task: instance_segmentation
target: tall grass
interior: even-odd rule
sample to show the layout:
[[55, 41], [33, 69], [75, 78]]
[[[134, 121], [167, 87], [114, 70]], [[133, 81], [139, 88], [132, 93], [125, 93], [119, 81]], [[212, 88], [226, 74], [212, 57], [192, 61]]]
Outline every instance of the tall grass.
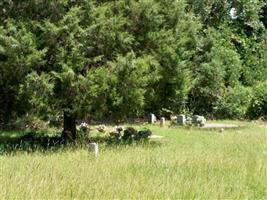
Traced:
[[134, 199], [164, 199], [169, 198], [173, 199], [182, 198], [187, 199], [191, 198], [212, 199], [225, 198], [238, 199], [267, 199], [267, 129], [261, 128], [252, 125], [240, 130], [229, 130], [222, 133], [216, 131], [190, 130], [178, 128], [160, 128], [156, 126], [149, 126], [155, 134], [165, 136], [161, 141], [149, 144], [112, 146], [100, 145], [100, 155], [96, 157], [89, 153], [86, 148], [64, 149], [60, 151], [43, 153], [39, 152], [32, 153], [20, 152], [10, 155], [0, 155], [0, 199], [88, 199], [111, 199], [116, 198], [125, 199], [129, 198]]

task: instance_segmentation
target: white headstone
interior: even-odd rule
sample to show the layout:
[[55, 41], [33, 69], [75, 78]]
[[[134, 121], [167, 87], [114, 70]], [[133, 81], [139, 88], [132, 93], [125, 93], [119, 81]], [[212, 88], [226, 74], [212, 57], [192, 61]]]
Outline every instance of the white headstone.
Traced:
[[224, 128], [222, 128], [218, 131], [221, 133], [225, 132], [224, 131]]
[[160, 126], [163, 127], [165, 126], [165, 121], [166, 121], [164, 117], [161, 117], [160, 122]]
[[92, 152], [96, 157], [98, 155], [99, 151], [98, 144], [96, 143], [89, 143], [89, 151]]
[[177, 118], [177, 124], [180, 125], [185, 125], [186, 123], [186, 116], [184, 115], [178, 115]]
[[149, 119], [149, 123], [153, 124], [157, 122], [156, 116], [154, 114], [150, 114]]

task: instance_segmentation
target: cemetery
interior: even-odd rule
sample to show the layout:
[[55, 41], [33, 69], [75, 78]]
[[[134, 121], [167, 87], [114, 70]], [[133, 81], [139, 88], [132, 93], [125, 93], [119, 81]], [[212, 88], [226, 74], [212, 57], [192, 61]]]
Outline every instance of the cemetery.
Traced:
[[[188, 116], [182, 115], [177, 115], [175, 123], [158, 116], [160, 120], [154, 121], [148, 118], [146, 122], [130, 124], [126, 123], [117, 126], [110, 124], [91, 125], [83, 122], [77, 129], [81, 135], [74, 145], [60, 144], [60, 140], [55, 140], [51, 129], [50, 140], [41, 140], [44, 143], [37, 143], [43, 136], [38, 136], [38, 131], [34, 135], [21, 137], [22, 132], [13, 133], [7, 132], [1, 132], [0, 136], [1, 146], [0, 162], [1, 166], [0, 183], [1, 188], [0, 195], [10, 198], [43, 198], [47, 197], [64, 199], [70, 196], [74, 198], [92, 197], [101, 199], [138, 197], [143, 199], [152, 198], [192, 198], [196, 195], [202, 198], [214, 197], [231, 198], [242, 198], [247, 196], [256, 197], [255, 183], [264, 188], [266, 184], [265, 171], [267, 167], [266, 156], [266, 149], [267, 126], [260, 122], [223, 121], [220, 123], [207, 120], [203, 127], [203, 118], [198, 116], [196, 120], [189, 123]], [[254, 174], [252, 179], [248, 181], [248, 174]], [[206, 129], [211, 126], [216, 126], [217, 128]], [[15, 142], [18, 137], [20, 142]], [[237, 124], [238, 128], [232, 126]], [[190, 189], [185, 185], [190, 185]], [[229, 187], [233, 188], [230, 192]]]
[[28, 200], [133, 199], [267, 199], [267, 0], [77, 0], [0, 0], [0, 200]]

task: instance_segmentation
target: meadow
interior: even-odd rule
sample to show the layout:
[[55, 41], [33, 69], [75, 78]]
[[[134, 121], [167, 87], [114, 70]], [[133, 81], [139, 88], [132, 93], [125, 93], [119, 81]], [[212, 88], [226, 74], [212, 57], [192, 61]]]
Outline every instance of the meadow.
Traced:
[[[120, 145], [109, 145], [105, 143], [100, 143], [100, 154], [96, 157], [89, 153], [86, 146], [74, 147], [68, 147], [56, 150], [28, 152], [23, 150], [10, 153], [1, 153], [0, 158], [0, 199], [123, 199], [190, 199], [194, 198], [201, 199], [267, 199], [267, 129], [256, 123], [244, 123], [245, 127], [238, 130], [233, 129], [220, 132], [216, 130], [202, 130], [194, 128], [167, 127], [161, 128], [157, 125], [146, 125], [153, 133], [165, 137], [142, 144]], [[0, 136], [6, 136], [7, 133], [1, 133]], [[144, 125], [135, 125], [139, 128]]]

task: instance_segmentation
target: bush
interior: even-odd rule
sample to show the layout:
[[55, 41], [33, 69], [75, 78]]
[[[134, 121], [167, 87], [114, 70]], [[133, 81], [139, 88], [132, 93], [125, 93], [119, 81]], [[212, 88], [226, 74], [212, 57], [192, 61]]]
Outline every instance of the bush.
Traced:
[[242, 119], [245, 118], [251, 102], [252, 97], [252, 93], [251, 88], [246, 87], [242, 86], [238, 86], [233, 88], [228, 88], [223, 97], [219, 100], [217, 105], [216, 112], [218, 118]]
[[136, 138], [136, 137], [138, 133], [138, 131], [132, 127], [128, 127], [124, 132], [123, 137], [122, 135], [122, 140], [130, 140]]
[[139, 131], [137, 135], [136, 140], [140, 140], [145, 139], [145, 140], [149, 138], [148, 137], [152, 135], [152, 134], [151, 130], [150, 130], [146, 128], [144, 129]]
[[124, 132], [123, 137], [122, 135], [122, 140], [127, 141], [137, 141], [149, 139], [147, 138], [152, 135], [152, 132], [148, 129], [145, 128], [139, 131], [138, 131], [135, 129], [131, 127], [128, 127]]
[[267, 81], [262, 83], [261, 83], [253, 87], [253, 96], [247, 115], [248, 113], [248, 117], [252, 119], [257, 119], [261, 117], [266, 118], [267, 118]]

